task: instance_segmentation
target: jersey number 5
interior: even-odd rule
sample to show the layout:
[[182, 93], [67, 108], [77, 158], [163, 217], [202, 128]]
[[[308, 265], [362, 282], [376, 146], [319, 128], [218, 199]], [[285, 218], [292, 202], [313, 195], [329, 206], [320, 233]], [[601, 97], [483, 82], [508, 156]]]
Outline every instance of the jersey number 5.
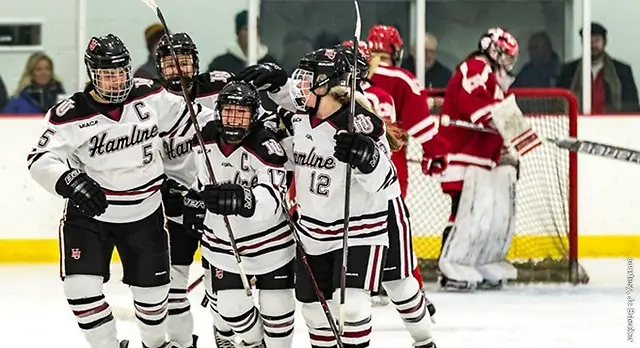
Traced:
[[153, 160], [153, 145], [151, 144], [146, 144], [142, 146], [143, 158], [143, 164], [145, 165], [150, 164]]
[[51, 136], [55, 135], [56, 133], [54, 130], [50, 129], [46, 129], [39, 139], [38, 143], [38, 147], [42, 148], [46, 147], [49, 142], [51, 138]]

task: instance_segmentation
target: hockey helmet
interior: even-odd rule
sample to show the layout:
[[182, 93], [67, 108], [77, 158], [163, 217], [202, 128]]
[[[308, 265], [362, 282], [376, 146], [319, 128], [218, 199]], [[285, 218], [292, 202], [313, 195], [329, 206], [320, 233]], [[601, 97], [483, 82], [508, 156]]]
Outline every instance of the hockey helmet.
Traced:
[[[194, 77], [199, 74], [199, 60], [197, 47], [191, 38], [187, 33], [174, 33], [170, 37], [163, 35], [158, 44], [156, 51], [156, 68], [165, 88], [171, 91], [177, 92], [181, 92], [181, 84], [177, 69], [175, 69], [175, 63], [172, 55], [171, 48], [172, 46], [180, 63], [181, 72], [184, 74], [185, 83], [187, 88], [191, 88]], [[172, 69], [170, 75], [165, 74], [163, 67]], [[191, 56], [191, 62], [183, 60], [182, 56]]]
[[480, 38], [478, 50], [481, 52], [496, 65], [508, 72], [512, 70], [517, 61], [519, 53], [519, 46], [517, 41], [514, 36], [501, 28], [497, 27], [498, 28], [491, 28]]
[[371, 52], [380, 52], [390, 54], [393, 64], [396, 65], [400, 63], [402, 59], [404, 51], [403, 50], [403, 41], [398, 30], [394, 26], [386, 25], [375, 25], [369, 30], [367, 41], [368, 39], [369, 48]]
[[[303, 111], [310, 111], [306, 105], [311, 92], [320, 97], [324, 96], [326, 92], [320, 95], [316, 91], [323, 86], [328, 91], [335, 86], [349, 86], [350, 70], [351, 65], [346, 56], [346, 51], [342, 48], [322, 48], [306, 54], [302, 58], [299, 62], [291, 77], [292, 83], [291, 92], [295, 107]], [[317, 99], [316, 104], [320, 101]]]
[[260, 108], [260, 101], [258, 92], [251, 86], [247, 83], [243, 81], [232, 81], [223, 87], [218, 96], [216, 106], [217, 119], [219, 126], [221, 137], [226, 143], [239, 143], [246, 137], [250, 130], [257, 120]]
[[124, 102], [127, 98], [133, 87], [133, 77], [131, 69], [131, 59], [129, 51], [121, 40], [116, 36], [112, 34], [99, 37], [92, 37], [85, 51], [84, 60], [86, 68], [94, 89], [97, 94], [107, 102], [116, 104]]
[[[358, 78], [362, 80], [366, 80], [369, 72], [370, 52], [366, 41], [360, 41], [358, 47], [357, 65], [358, 73]], [[351, 49], [353, 46], [353, 40], [342, 41], [340, 47], [346, 50], [345, 54], [350, 64], [352, 64], [353, 60], [353, 53]]]

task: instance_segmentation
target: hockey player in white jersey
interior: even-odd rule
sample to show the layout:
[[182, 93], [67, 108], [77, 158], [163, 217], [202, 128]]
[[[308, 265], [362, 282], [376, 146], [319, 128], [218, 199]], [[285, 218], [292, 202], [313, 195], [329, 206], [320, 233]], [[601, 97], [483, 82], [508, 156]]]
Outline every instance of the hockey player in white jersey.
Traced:
[[[60, 229], [60, 249], [61, 275], [67, 300], [86, 339], [92, 348], [124, 348], [130, 346], [128, 341], [117, 341], [114, 317], [103, 293], [103, 282], [108, 281], [110, 274], [109, 266], [114, 246], [118, 250], [123, 266], [123, 281], [132, 290], [135, 312], [143, 348], [174, 347], [174, 343], [165, 341], [167, 330], [167, 307], [169, 288], [169, 248], [162, 207], [160, 188], [165, 179], [159, 137], [171, 136], [179, 129], [185, 132], [192, 131], [185, 117], [176, 120], [175, 114], [186, 115], [183, 99], [167, 92], [158, 84], [150, 80], [132, 78], [129, 51], [118, 37], [111, 35], [91, 38], [85, 53], [85, 63], [91, 83], [82, 91], [59, 103], [46, 113], [44, 129], [35, 147], [28, 157], [28, 167], [31, 175], [43, 188], [68, 200]], [[195, 104], [199, 119], [213, 118], [213, 110]]]
[[[189, 277], [189, 270], [201, 238], [201, 232], [197, 227], [202, 224], [196, 221], [197, 211], [189, 209], [186, 216], [188, 228], [183, 227], [183, 198], [196, 175], [195, 156], [192, 150], [192, 136], [163, 138], [163, 158], [167, 179], [161, 188], [170, 241], [171, 269], [171, 286], [169, 292], [168, 327], [168, 337], [185, 347], [196, 346], [197, 336], [193, 335], [194, 323], [187, 292]], [[199, 60], [197, 47], [191, 38], [187, 33], [173, 33], [170, 38], [166, 35], [160, 39], [156, 53], [156, 64], [161, 83], [170, 92], [177, 95], [182, 94], [179, 72], [171, 52], [171, 47], [175, 52], [192, 101], [214, 109], [218, 94], [231, 78], [232, 74], [221, 71], [199, 74]], [[214, 317], [214, 334], [219, 346], [231, 345], [229, 338], [234, 335], [232, 331], [217, 315], [215, 295], [208, 285], [205, 290], [209, 305]], [[205, 284], [209, 284], [211, 272], [205, 259], [203, 260], [205, 271]], [[175, 114], [177, 119], [182, 114]], [[205, 218], [203, 212], [200, 217]]]
[[[431, 317], [435, 312], [435, 308], [422, 291], [421, 285], [412, 274], [415, 264], [415, 258], [412, 246], [412, 231], [409, 218], [410, 214], [404, 201], [401, 196], [400, 184], [397, 180], [387, 191], [389, 202], [388, 228], [389, 234], [389, 247], [387, 251], [382, 278], [382, 286], [395, 307], [409, 332], [414, 340], [414, 348], [435, 348], [431, 327]], [[357, 63], [359, 81], [362, 87], [367, 87], [366, 80], [369, 70], [366, 51], [362, 51]], [[394, 132], [386, 132], [392, 151], [397, 151], [402, 145], [402, 139], [394, 137]], [[353, 65], [353, 56], [350, 47], [344, 54]], [[345, 49], [342, 45], [336, 49]]]
[[[206, 209], [201, 250], [204, 257], [212, 267], [212, 286], [217, 295], [218, 312], [240, 340], [242, 347], [281, 348], [292, 347], [295, 301], [293, 293], [295, 244], [292, 233], [286, 219], [283, 203], [286, 186], [286, 172], [284, 168], [287, 157], [274, 134], [261, 127], [256, 126], [260, 105], [258, 93], [254, 88], [243, 82], [231, 82], [223, 88], [218, 97], [216, 106], [217, 120], [207, 123], [202, 130], [205, 150], [195, 143], [197, 175], [196, 182], [185, 198], [185, 206], [192, 207], [205, 205]], [[259, 310], [245, 293], [238, 265], [234, 256], [225, 222], [226, 217], [231, 227], [245, 271], [259, 290]], [[211, 185], [202, 152], [209, 156], [217, 182]]]
[[[303, 56], [291, 78], [291, 97], [297, 110], [292, 113], [280, 113], [292, 127], [293, 137], [282, 142], [292, 141], [290, 156], [293, 163], [298, 208], [295, 222], [315, 277], [334, 314], [339, 312], [339, 299], [345, 196], [345, 186], [351, 184], [346, 294], [344, 313], [344, 347], [369, 347], [371, 327], [371, 309], [370, 292], [377, 290], [382, 274], [382, 265], [388, 242], [387, 222], [388, 212], [388, 189], [396, 180], [395, 169], [388, 156], [389, 145], [385, 137], [384, 122], [369, 110], [362, 106], [368, 104], [360, 94], [354, 119], [355, 133], [346, 132], [349, 115], [349, 64], [342, 50], [320, 49]], [[312, 347], [335, 347], [336, 341], [330, 330], [305, 267], [299, 263], [296, 274], [296, 297], [302, 303], [302, 313], [308, 326]], [[283, 107], [291, 107], [288, 96], [277, 98], [273, 92], [287, 94], [287, 88], [282, 88], [288, 80], [280, 68], [273, 65], [263, 65], [246, 70], [237, 77], [250, 80], [257, 86], [266, 88]], [[351, 183], [345, 182], [347, 164], [354, 169]]]

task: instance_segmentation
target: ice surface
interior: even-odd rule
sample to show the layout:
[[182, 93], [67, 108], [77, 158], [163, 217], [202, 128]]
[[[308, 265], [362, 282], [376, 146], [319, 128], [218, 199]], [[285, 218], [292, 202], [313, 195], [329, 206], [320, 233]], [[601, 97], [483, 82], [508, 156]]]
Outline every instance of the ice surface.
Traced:
[[[431, 292], [429, 296], [438, 309], [434, 331], [439, 348], [532, 348], [625, 347], [640, 346], [637, 331], [634, 344], [627, 341], [626, 260], [585, 260], [584, 264], [592, 279], [591, 284], [575, 287], [568, 285], [534, 285], [509, 287], [499, 292], [480, 292], [468, 294]], [[88, 347], [65, 300], [55, 266], [0, 266], [0, 347], [42, 347], [63, 348]], [[412, 341], [394, 309], [390, 306], [374, 309], [371, 348], [410, 348]], [[105, 289], [106, 298], [118, 314], [117, 318], [125, 318], [130, 311], [131, 298], [127, 288], [119, 282], [120, 265], [113, 265], [115, 275]], [[210, 313], [199, 305], [204, 290], [201, 285], [190, 296], [196, 324], [196, 333], [201, 336], [200, 348], [213, 348]], [[136, 325], [133, 321], [119, 320], [118, 324], [119, 336], [139, 343]], [[310, 347], [304, 322], [298, 312], [294, 347]], [[195, 266], [192, 273], [194, 279], [201, 273]], [[637, 328], [637, 314], [633, 325]]]

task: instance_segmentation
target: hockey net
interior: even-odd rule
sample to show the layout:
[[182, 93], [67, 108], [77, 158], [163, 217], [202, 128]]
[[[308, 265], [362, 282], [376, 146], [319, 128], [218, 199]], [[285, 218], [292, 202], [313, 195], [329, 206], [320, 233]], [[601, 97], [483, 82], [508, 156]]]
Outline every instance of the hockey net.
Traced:
[[[507, 257], [518, 269], [518, 280], [523, 282], [540, 281], [570, 282], [575, 283], [588, 281], [587, 275], [578, 263], [577, 246], [577, 156], [552, 144], [544, 144], [521, 158], [520, 177], [516, 189], [516, 221], [515, 234]], [[441, 191], [438, 180], [422, 174], [420, 162], [422, 152], [418, 144], [410, 141], [408, 145], [409, 173], [409, 184], [406, 202], [409, 209], [414, 241], [413, 247], [425, 278], [432, 281], [437, 279], [437, 261], [441, 245], [441, 237], [450, 213], [450, 198]], [[531, 122], [533, 128], [543, 137], [568, 137], [577, 135], [577, 99], [569, 91], [560, 89], [515, 89], [514, 93], [521, 109]], [[444, 95], [443, 91], [433, 90], [430, 96]], [[435, 107], [431, 112], [435, 114], [440, 111]]]

